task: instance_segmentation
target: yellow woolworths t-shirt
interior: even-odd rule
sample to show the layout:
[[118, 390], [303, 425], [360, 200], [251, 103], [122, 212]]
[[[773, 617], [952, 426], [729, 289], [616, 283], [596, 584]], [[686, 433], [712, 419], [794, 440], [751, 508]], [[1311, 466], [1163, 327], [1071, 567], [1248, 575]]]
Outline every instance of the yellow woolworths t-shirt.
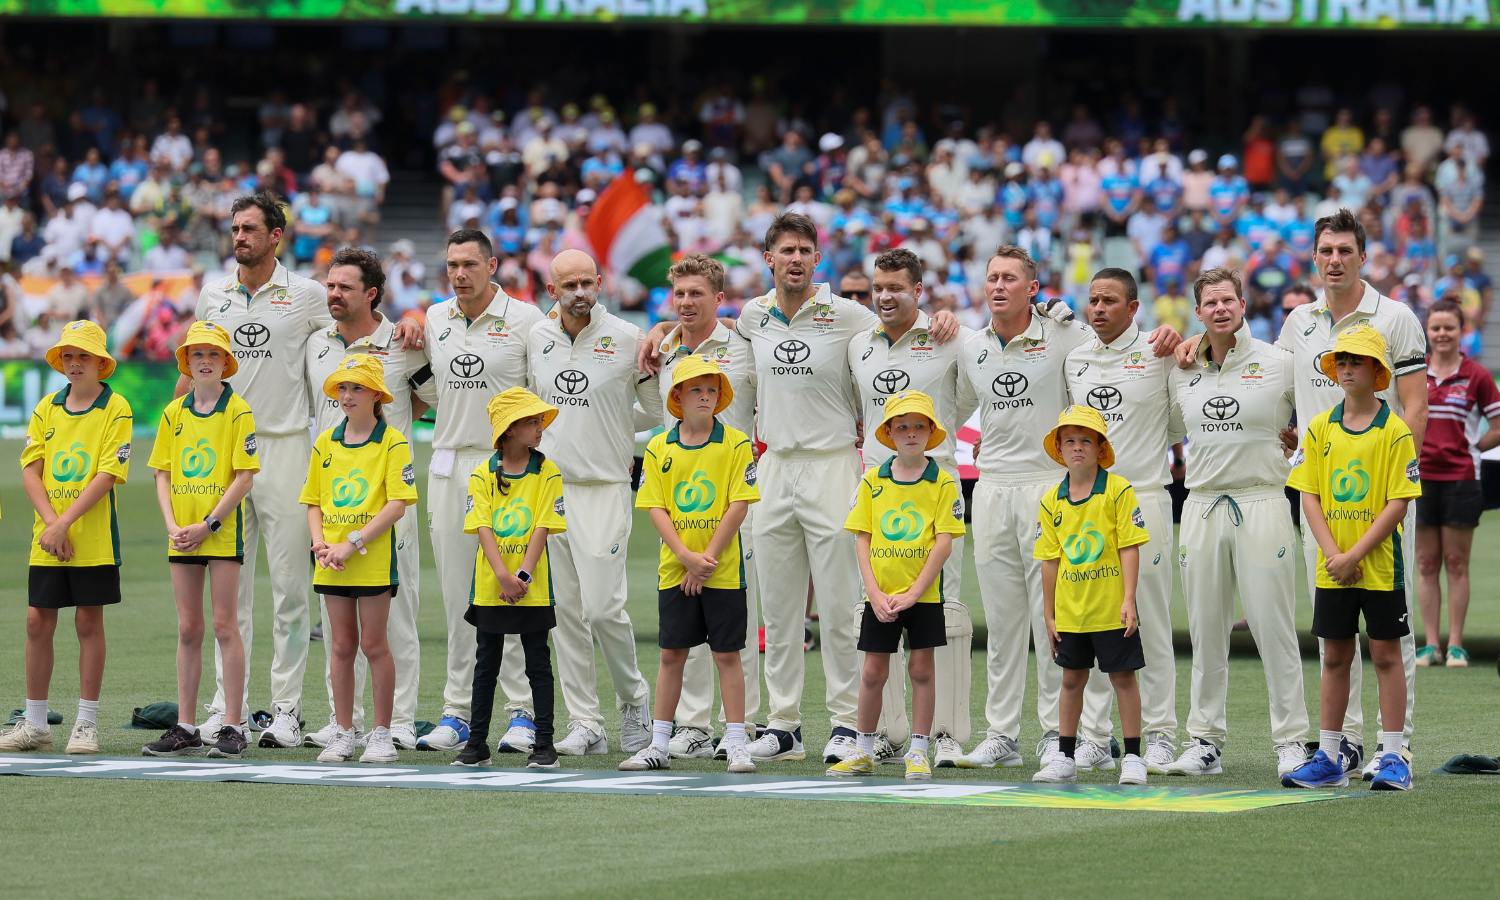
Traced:
[[[846, 520], [845, 530], [871, 534], [871, 566], [878, 587], [889, 595], [909, 590], [920, 575], [939, 533], [965, 535], [964, 508], [956, 482], [930, 458], [922, 475], [914, 483], [896, 480], [891, 470], [894, 458], [865, 473], [857, 490], [855, 504]], [[942, 603], [943, 576], [941, 572], [918, 599], [919, 603]]]
[[[194, 391], [166, 405], [147, 466], [170, 473], [173, 516], [180, 528], [203, 521], [217, 506], [238, 471], [260, 471], [253, 415], [247, 403], [226, 383], [215, 408], [208, 414], [198, 414], [194, 408]], [[169, 552], [169, 557], [222, 559], [243, 558], [242, 502], [215, 535], [211, 533], [194, 553]]]
[[[534, 529], [545, 528], [551, 536], [566, 531], [565, 510], [562, 481], [558, 466], [533, 450], [524, 473], [506, 473], [506, 493], [501, 495], [497, 481], [498, 453], [476, 466], [470, 475], [464, 531], [476, 535], [483, 526], [493, 531], [502, 560], [509, 571], [515, 573], [522, 565]], [[524, 598], [515, 604], [507, 604], [501, 599], [499, 581], [481, 546], [477, 553], [470, 602], [477, 606], [503, 606], [542, 607], [555, 605], [548, 550], [545, 546], [531, 574], [531, 586]]]
[[[398, 431], [379, 420], [367, 441], [352, 446], [343, 443], [347, 421], [321, 434], [315, 442], [306, 480], [299, 502], [321, 508], [324, 542], [334, 544], [346, 540], [350, 532], [366, 526], [391, 500], [416, 501], [415, 476], [408, 442]], [[341, 571], [316, 567], [313, 586], [394, 586], [399, 584], [396, 550], [398, 524], [365, 543], [366, 554], [352, 554]]]
[[[651, 440], [644, 454], [642, 484], [635, 503], [638, 509], [666, 509], [685, 547], [695, 552], [706, 551], [729, 504], [736, 501], [757, 502], [760, 498], [756, 482], [756, 468], [749, 439], [745, 434], [716, 421], [708, 441], [699, 447], [682, 444], [679, 425]], [[704, 586], [719, 589], [746, 589], [740, 540], [737, 531], [718, 558], [718, 565]], [[686, 570], [665, 542], [660, 548], [659, 589], [666, 590], [682, 583]]]
[[[1363, 536], [1390, 500], [1421, 496], [1418, 459], [1409, 428], [1384, 402], [1369, 427], [1353, 433], [1343, 425], [1343, 402], [1314, 418], [1304, 434], [1302, 443], [1293, 458], [1294, 466], [1287, 485], [1298, 491], [1317, 494], [1332, 535], [1340, 548], [1349, 549]], [[1353, 585], [1341, 586], [1334, 582], [1325, 569], [1326, 557], [1319, 546], [1316, 587], [1328, 589], [1347, 587], [1386, 591], [1404, 587], [1405, 567], [1401, 546], [1402, 532], [1399, 526], [1360, 562], [1362, 578]]]
[[1069, 497], [1069, 480], [1065, 477], [1056, 491], [1049, 491], [1041, 501], [1034, 557], [1039, 560], [1059, 559], [1060, 564], [1055, 593], [1055, 618], [1057, 631], [1077, 633], [1122, 629], [1120, 614], [1125, 595], [1119, 549], [1149, 542], [1144, 519], [1129, 481], [1100, 468], [1089, 498], [1075, 504]]
[[[61, 514], [79, 497], [96, 474], [114, 475], [117, 485], [126, 482], [133, 420], [129, 403], [106, 384], [95, 402], [84, 412], [69, 412], [64, 404], [72, 385], [42, 399], [31, 417], [21, 458], [22, 469], [38, 460], [42, 461], [43, 484], [54, 511]], [[69, 562], [61, 562], [41, 549], [38, 540], [45, 527], [39, 514], [34, 517], [30, 566], [78, 566], [121, 565], [115, 489], [76, 521], [67, 533], [75, 554]]]

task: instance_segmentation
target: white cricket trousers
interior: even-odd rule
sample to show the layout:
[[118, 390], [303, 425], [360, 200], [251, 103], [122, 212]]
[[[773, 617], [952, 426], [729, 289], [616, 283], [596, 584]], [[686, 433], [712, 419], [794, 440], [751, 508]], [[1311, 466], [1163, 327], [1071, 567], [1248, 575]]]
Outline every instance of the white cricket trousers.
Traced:
[[[1360, 649], [1360, 637], [1355, 635], [1355, 662], [1350, 669], [1350, 692], [1342, 731], [1353, 743], [1363, 745], [1363, 712], [1362, 708], [1363, 664]], [[1416, 649], [1413, 617], [1408, 617], [1413, 630], [1399, 640], [1406, 683], [1406, 708], [1403, 731], [1405, 741], [1409, 744], [1414, 728]], [[1408, 509], [1402, 524], [1402, 552], [1405, 571], [1404, 586], [1409, 614], [1415, 607], [1416, 599], [1415, 527], [1416, 501], [1408, 503]], [[1317, 545], [1310, 528], [1303, 527], [1303, 541], [1310, 600], [1315, 601], [1317, 562]], [[1324, 654], [1323, 639], [1319, 638], [1320, 667]], [[1374, 752], [1374, 747], [1366, 747], [1366, 759]], [[1380, 722], [1380, 713], [1377, 705], [1377, 727]]]
[[[464, 533], [463, 523], [467, 507], [469, 477], [475, 466], [494, 454], [481, 450], [457, 451], [451, 474], [445, 477], [429, 470], [427, 501], [430, 540], [442, 590], [447, 632], [447, 672], [442, 715], [469, 722], [471, 714], [472, 683], [476, 659], [476, 629], [463, 619], [472, 595], [479, 537]], [[507, 635], [498, 685], [508, 699], [505, 709], [509, 712], [532, 709], [530, 686], [524, 674], [524, 656], [518, 636]], [[398, 711], [400, 707], [400, 674], [398, 669]]]
[[768, 728], [791, 732], [801, 727], [801, 702], [805, 677], [803, 642], [808, 583], [811, 578], [818, 608], [826, 703], [832, 726], [855, 730], [859, 679], [855, 636], [855, 611], [861, 588], [854, 535], [843, 528], [862, 472], [858, 454], [852, 449], [821, 452], [766, 452], [758, 462], [760, 500], [755, 509], [753, 532], [766, 632], [766, 691], [769, 702]]
[[[1161, 732], [1169, 740], [1175, 740], [1177, 731], [1176, 700], [1176, 669], [1170, 612], [1173, 583], [1172, 563], [1174, 540], [1171, 498], [1165, 488], [1136, 485], [1135, 492], [1151, 540], [1139, 547], [1139, 567], [1136, 595], [1137, 616], [1146, 666], [1137, 673], [1142, 705], [1142, 737]], [[1114, 692], [1108, 677], [1095, 665], [1086, 688], [1079, 735], [1101, 746], [1107, 746], [1112, 730], [1109, 718]]]
[[[400, 583], [392, 598], [387, 625], [387, 637], [395, 667], [395, 686], [392, 725], [414, 728], [420, 672], [420, 646], [416, 624], [420, 601], [420, 556], [419, 541], [420, 519], [417, 504], [410, 504], [396, 527], [397, 555]], [[357, 650], [354, 665], [354, 689], [353, 728], [366, 732], [363, 706], [368, 666], [363, 650]], [[331, 722], [334, 703], [331, 681], [331, 654], [325, 641], [325, 681], [328, 693]], [[324, 623], [328, 621], [326, 603], [320, 595]]]
[[556, 603], [555, 643], [564, 702], [571, 720], [603, 735], [604, 725], [597, 688], [594, 639], [600, 644], [616, 695], [616, 708], [649, 705], [649, 686], [639, 671], [632, 623], [624, 608], [627, 597], [627, 552], [632, 522], [633, 494], [629, 483], [563, 483], [567, 530], [548, 539], [549, 559]]
[[[937, 699], [932, 730], [944, 732], [961, 743], [969, 741], [971, 727], [966, 681], [961, 684], [950, 675], [959, 661], [945, 660], [948, 655], [968, 650], [950, 643], [935, 650], [934, 691]], [[906, 655], [903, 636], [900, 650], [891, 656], [891, 665], [882, 698], [882, 711], [878, 729], [898, 746], [911, 736], [911, 724], [906, 711]], [[944, 603], [961, 603], [961, 584], [966, 536], [954, 534], [950, 554], [943, 567], [942, 582], [942, 599]], [[939, 460], [940, 468], [961, 485], [956, 465], [952, 460]], [[858, 663], [862, 670], [865, 653], [859, 652]], [[857, 614], [862, 616], [863, 603], [856, 603]], [[943, 721], [945, 712], [953, 721]], [[866, 465], [865, 471], [876, 467]]]
[[[758, 580], [754, 557], [753, 517], [756, 504], [751, 504], [739, 531], [743, 569], [746, 585], [747, 620], [746, 643], [740, 654], [745, 690], [745, 722], [753, 722], [761, 702], [758, 632], [759, 622]], [[712, 734], [711, 712], [715, 696], [714, 692], [716, 669], [711, 652], [705, 642], [691, 649], [683, 670], [683, 681], [675, 718], [677, 725], [696, 728]], [[720, 722], [727, 723], [720, 703]]]
[[1182, 573], [1193, 659], [1187, 734], [1223, 748], [1227, 738], [1227, 713], [1229, 641], [1234, 621], [1236, 587], [1260, 656], [1268, 689], [1272, 741], [1276, 744], [1305, 741], [1309, 725], [1295, 621], [1295, 576], [1297, 540], [1283, 486], [1267, 486], [1226, 492], [1192, 491], [1185, 502], [1181, 518], [1179, 563]]
[[[304, 430], [290, 435], [256, 435], [261, 468], [243, 502], [244, 548], [237, 603], [238, 621], [246, 659], [244, 701], [238, 722], [248, 721], [256, 568], [260, 539], [264, 537], [272, 592], [273, 654], [270, 671], [273, 710], [300, 713], [302, 686], [309, 652], [311, 567], [309, 555], [311, 543], [306, 506], [299, 501], [311, 453], [310, 438]], [[216, 640], [214, 646], [216, 692], [208, 708], [214, 712], [225, 712], [222, 657]]]

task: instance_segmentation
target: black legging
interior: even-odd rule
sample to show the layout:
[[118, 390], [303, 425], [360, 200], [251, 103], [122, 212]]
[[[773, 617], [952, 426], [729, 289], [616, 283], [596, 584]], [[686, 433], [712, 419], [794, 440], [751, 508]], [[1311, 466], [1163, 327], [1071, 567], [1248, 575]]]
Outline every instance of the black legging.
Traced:
[[[553, 698], [554, 684], [547, 630], [519, 635], [525, 657], [525, 670], [532, 692], [537, 746], [552, 745], [554, 730]], [[505, 635], [477, 630], [477, 653], [472, 692], [471, 739], [487, 740], [490, 728], [496, 683], [501, 666]]]

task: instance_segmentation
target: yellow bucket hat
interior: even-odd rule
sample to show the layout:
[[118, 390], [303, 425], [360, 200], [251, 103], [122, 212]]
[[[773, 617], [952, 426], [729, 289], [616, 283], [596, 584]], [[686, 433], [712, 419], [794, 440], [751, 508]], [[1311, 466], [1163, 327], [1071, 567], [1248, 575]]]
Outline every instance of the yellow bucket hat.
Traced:
[[1062, 427], [1072, 425], [1094, 430], [1100, 437], [1099, 465], [1106, 469], [1111, 467], [1115, 458], [1113, 450], [1107, 438], [1107, 424], [1099, 412], [1088, 406], [1070, 405], [1060, 414], [1057, 425], [1044, 437], [1044, 448], [1050, 457], [1059, 464], [1066, 466], [1058, 444], [1058, 433]]
[[[689, 356], [678, 362], [674, 368], [672, 385], [673, 389], [693, 378], [708, 375], [717, 375], [719, 382], [719, 398], [714, 412], [715, 416], [728, 407], [732, 401], [734, 394], [728, 378], [716, 363], [703, 356]], [[677, 399], [669, 392], [667, 402], [668, 411], [675, 419], [683, 419], [681, 406]]]
[[1320, 369], [1331, 381], [1338, 382], [1336, 360], [1337, 353], [1350, 353], [1373, 358], [1378, 369], [1375, 380], [1374, 388], [1377, 392], [1387, 389], [1391, 380], [1391, 370], [1386, 366], [1387, 343], [1382, 335], [1373, 326], [1359, 325], [1341, 332], [1334, 350], [1323, 354], [1319, 362]]
[[535, 394], [522, 387], [512, 387], [493, 397], [487, 405], [487, 411], [492, 427], [492, 444], [497, 445], [503, 435], [514, 422], [540, 414], [543, 418], [544, 428], [551, 425], [558, 414], [558, 408], [543, 401]]
[[896, 449], [895, 444], [886, 431], [884, 425], [898, 416], [915, 413], [925, 415], [932, 424], [932, 431], [925, 449], [930, 450], [940, 446], [948, 436], [936, 419], [935, 410], [931, 399], [927, 394], [917, 391], [903, 391], [888, 397], [884, 409], [884, 414], [880, 425], [876, 430], [876, 437], [879, 442], [891, 449]]
[[382, 364], [372, 356], [365, 354], [355, 354], [345, 358], [336, 370], [326, 378], [323, 387], [324, 394], [334, 400], [338, 399], [337, 387], [341, 383], [349, 383], [361, 385], [377, 392], [382, 403], [393, 403], [394, 397], [387, 388], [384, 381]]
[[86, 352], [103, 360], [100, 371], [100, 380], [107, 379], [116, 370], [117, 362], [107, 351], [107, 337], [102, 328], [91, 321], [81, 320], [67, 323], [59, 340], [46, 354], [46, 359], [50, 366], [59, 372], [63, 371], [61, 364], [61, 353], [63, 348], [69, 347]]
[[207, 321], [196, 321], [189, 329], [182, 344], [175, 352], [179, 370], [184, 375], [190, 376], [188, 361], [189, 347], [193, 345], [209, 345], [220, 349], [228, 360], [222, 377], [229, 378], [236, 374], [239, 368], [237, 360], [233, 354], [228, 333], [221, 327]]

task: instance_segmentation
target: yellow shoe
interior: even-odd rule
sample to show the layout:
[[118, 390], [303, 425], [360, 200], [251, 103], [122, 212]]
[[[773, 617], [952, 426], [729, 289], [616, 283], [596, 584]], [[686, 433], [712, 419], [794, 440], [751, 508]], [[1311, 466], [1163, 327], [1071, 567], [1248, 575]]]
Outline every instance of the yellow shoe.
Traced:
[[68, 755], [97, 755], [99, 751], [99, 738], [96, 725], [91, 722], [80, 721], [75, 724], [65, 751]]
[[861, 750], [855, 749], [843, 760], [827, 769], [826, 774], [832, 777], [874, 775], [874, 760], [871, 754]]
[[44, 730], [31, 725], [27, 720], [23, 719], [12, 729], [0, 736], [0, 752], [21, 752], [39, 750], [51, 750], [53, 746], [51, 729]]
[[926, 752], [914, 749], [906, 754], [905, 759], [906, 770], [905, 775], [906, 780], [929, 780], [933, 777], [930, 762]]

